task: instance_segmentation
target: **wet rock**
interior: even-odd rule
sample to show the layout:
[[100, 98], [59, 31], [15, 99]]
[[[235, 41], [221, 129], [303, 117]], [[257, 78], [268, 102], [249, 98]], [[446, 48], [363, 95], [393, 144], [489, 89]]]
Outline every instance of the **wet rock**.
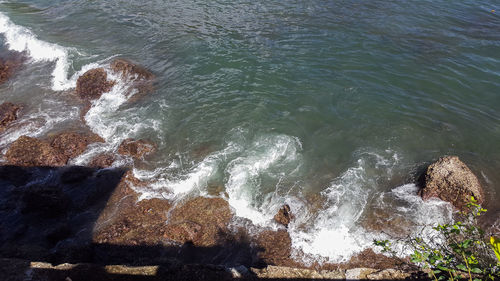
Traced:
[[34, 138], [26, 136], [21, 136], [11, 144], [5, 156], [9, 164], [21, 166], [62, 166], [66, 164], [69, 158], [59, 150], [52, 147], [47, 142]]
[[5, 102], [0, 105], [0, 132], [4, 131], [9, 124], [17, 119], [17, 114], [21, 107], [17, 105], [13, 104], [9, 102]]
[[188, 201], [181, 206], [173, 210], [168, 221], [167, 230], [165, 234], [165, 238], [181, 243], [191, 242], [196, 246], [210, 247], [216, 245], [224, 233], [228, 232], [227, 226], [232, 216], [228, 202], [220, 198], [210, 198], [198, 197]]
[[67, 132], [56, 135], [51, 142], [51, 146], [55, 149], [60, 150], [69, 160], [83, 153], [86, 149], [89, 144], [96, 142], [105, 142], [102, 138], [94, 134], [90, 134], [86, 135], [78, 133], [72, 132]]
[[116, 59], [110, 64], [111, 68], [115, 73], [119, 73], [124, 79], [129, 79], [133, 81], [142, 81], [151, 80], [155, 77], [150, 71], [127, 60], [123, 59]]
[[457, 156], [449, 156], [438, 159], [439, 160], [428, 167], [425, 176], [425, 185], [421, 191], [421, 195], [424, 200], [434, 197], [440, 198], [441, 200], [449, 202], [454, 205], [457, 209], [465, 210], [467, 204], [470, 200], [471, 196], [473, 196], [477, 199], [479, 203], [483, 203], [483, 191], [478, 179], [466, 165]]
[[124, 59], [117, 59], [112, 62], [110, 66], [112, 70], [119, 75], [120, 75], [123, 80], [133, 84], [131, 89], [136, 90], [128, 92], [128, 102], [132, 103], [142, 98], [146, 94], [153, 91], [153, 80], [155, 79], [155, 75], [148, 70], [129, 61]]
[[115, 156], [111, 154], [100, 154], [95, 157], [89, 162], [88, 166], [96, 168], [106, 168], [112, 166], [112, 165], [115, 160]]
[[141, 140], [125, 139], [120, 145], [118, 149], [118, 153], [122, 155], [129, 156], [139, 159], [155, 151], [156, 147], [155, 147], [154, 143], [151, 142], [146, 140]]
[[106, 71], [102, 68], [96, 68], [88, 71], [78, 78], [76, 88], [76, 92], [79, 97], [84, 100], [93, 100], [97, 99], [104, 93], [110, 91], [115, 84], [115, 82], [108, 80]]
[[5, 82], [11, 78], [15, 72], [21, 65], [24, 62], [25, 58], [21, 53], [15, 52], [13, 52], [9, 54], [8, 58], [0, 58], [0, 84], [4, 83]]
[[257, 246], [260, 250], [259, 254], [259, 258], [265, 263], [271, 265], [289, 265], [291, 261], [291, 238], [286, 230], [281, 230], [275, 231], [265, 230], [258, 235], [256, 242]]
[[286, 204], [282, 206], [278, 212], [274, 217], [274, 220], [278, 223], [283, 225], [286, 227], [288, 227], [288, 225], [291, 221], [293, 218], [293, 214], [291, 213], [290, 206], [287, 204]]

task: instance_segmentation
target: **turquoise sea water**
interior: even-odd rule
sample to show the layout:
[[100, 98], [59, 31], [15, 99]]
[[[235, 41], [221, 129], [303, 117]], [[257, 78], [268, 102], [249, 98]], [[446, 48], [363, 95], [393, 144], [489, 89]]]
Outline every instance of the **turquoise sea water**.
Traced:
[[[135, 163], [136, 176], [155, 182], [144, 194], [174, 200], [187, 194], [219, 194], [227, 199], [238, 215], [261, 225], [268, 225], [273, 214], [283, 202], [310, 214], [298, 220], [293, 238], [296, 247], [332, 260], [341, 260], [368, 244], [346, 239], [374, 215], [376, 208], [387, 208], [403, 216], [406, 208], [416, 222], [428, 213], [420, 213], [411, 188], [402, 203], [398, 198], [383, 199], [411, 182], [420, 168], [444, 155], [458, 155], [471, 167], [485, 186], [488, 207], [497, 215], [500, 207], [500, 7], [497, 1], [335, 1], [178, 1], [39, 1], [0, 1], [0, 12], [11, 26], [3, 34], [12, 33], [13, 26], [29, 30], [30, 38], [52, 44], [44, 51], [50, 59], [32, 59], [11, 82], [0, 87], [0, 100], [26, 103], [29, 119], [39, 125], [5, 133], [11, 139], [20, 134], [41, 135], [79, 123], [77, 103], [68, 97], [69, 85], [59, 92], [53, 81], [53, 71], [59, 61], [54, 46], [62, 48], [67, 56], [65, 78], [69, 78], [88, 64], [106, 65], [114, 57], [127, 58], [151, 70], [157, 77], [154, 92], [133, 104], [122, 104], [115, 94], [98, 103], [86, 118], [90, 128], [108, 141], [108, 145], [95, 150], [113, 151], [121, 140], [128, 137], [150, 139], [158, 144], [158, 153], [144, 161]], [[326, 229], [347, 241], [346, 249], [321, 251], [321, 231]], [[311, 198], [318, 194], [323, 198], [320, 210], [310, 211]], [[6, 50], [14, 41], [0, 35], [0, 42]]]

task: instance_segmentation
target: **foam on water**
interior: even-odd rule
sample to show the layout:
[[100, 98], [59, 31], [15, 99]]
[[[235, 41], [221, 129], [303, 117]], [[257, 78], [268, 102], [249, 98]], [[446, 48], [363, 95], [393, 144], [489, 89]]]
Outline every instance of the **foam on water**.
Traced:
[[[10, 126], [6, 131], [2, 133], [2, 137], [0, 139], [0, 147], [4, 147], [18, 139], [21, 136], [37, 137], [42, 136], [51, 130], [57, 125], [69, 119], [74, 119], [78, 117], [79, 109], [76, 107], [69, 107], [57, 101], [44, 101], [49, 104], [51, 109], [42, 108], [40, 104], [34, 112], [21, 116], [19, 120], [17, 120], [14, 126]], [[45, 108], [48, 105], [44, 105]]]
[[[226, 192], [228, 195], [228, 201], [237, 216], [249, 219], [255, 224], [260, 225], [268, 225], [272, 219], [277, 210], [283, 202], [283, 198], [272, 197], [273, 193], [261, 194], [265, 188], [262, 184], [262, 176], [273, 177], [279, 180], [282, 177], [288, 176], [296, 170], [300, 164], [300, 156], [301, 144], [298, 139], [285, 135], [275, 135], [273, 136], [262, 136], [255, 141], [244, 151], [242, 155], [233, 160], [228, 164], [225, 172], [228, 176], [226, 187]], [[278, 198], [280, 202], [275, 202]]]
[[[367, 205], [369, 198], [377, 192], [375, 178], [369, 175], [368, 170], [378, 165], [384, 165], [382, 170], [389, 171], [395, 163], [377, 154], [373, 157], [368, 154], [359, 159], [356, 166], [350, 168], [333, 181], [321, 194], [325, 200], [325, 209], [319, 211], [316, 217], [306, 222], [299, 223], [295, 222], [291, 224], [289, 230], [294, 250], [295, 258], [302, 259], [307, 263], [314, 261], [327, 262], [343, 262], [348, 260], [352, 255], [370, 247], [374, 236], [366, 231], [357, 223]], [[301, 258], [301, 253], [307, 254]]]
[[59, 45], [39, 40], [36, 35], [26, 28], [15, 24], [4, 14], [0, 12], [0, 34], [4, 35], [6, 44], [11, 51], [24, 52], [35, 62], [51, 62], [56, 63], [52, 72], [52, 89], [55, 91], [60, 91], [70, 89], [75, 87], [77, 78], [86, 71], [97, 66], [97, 64], [90, 64], [85, 66], [79, 71], [68, 78], [69, 74], [68, 71], [70, 64], [69, 56], [72, 49], [63, 47]]

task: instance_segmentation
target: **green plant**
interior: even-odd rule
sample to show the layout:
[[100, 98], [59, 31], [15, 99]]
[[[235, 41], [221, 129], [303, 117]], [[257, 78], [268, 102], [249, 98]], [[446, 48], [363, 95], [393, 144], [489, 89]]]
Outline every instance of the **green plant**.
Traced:
[[[431, 239], [425, 240], [419, 237], [408, 237], [402, 242], [409, 245], [412, 250], [410, 261], [415, 264], [423, 268], [427, 268], [431, 277], [435, 280], [467, 280], [471, 281], [500, 279], [500, 267], [494, 256], [500, 261], [500, 240], [492, 237], [489, 244], [485, 240], [485, 233], [478, 225], [477, 218], [488, 210], [482, 208], [472, 196], [471, 201], [467, 206], [469, 211], [460, 213], [460, 219], [452, 224], [440, 224], [432, 228], [439, 234], [440, 239]], [[382, 252], [386, 253], [395, 254], [388, 240], [379, 240], [374, 242], [375, 246], [382, 247]]]

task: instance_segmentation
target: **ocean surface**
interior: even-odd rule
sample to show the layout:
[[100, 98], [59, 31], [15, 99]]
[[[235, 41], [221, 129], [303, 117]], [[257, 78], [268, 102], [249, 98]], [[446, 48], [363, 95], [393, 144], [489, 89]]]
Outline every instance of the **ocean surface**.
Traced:
[[152, 182], [147, 188], [137, 188], [144, 198], [158, 197], [167, 200], [181, 200], [187, 196], [218, 196], [227, 199], [238, 219], [233, 223], [275, 228], [272, 218], [282, 204], [289, 204], [297, 219], [289, 226], [295, 258], [308, 262], [342, 262], [371, 245], [371, 240], [416, 230], [418, 225], [451, 220], [451, 206], [438, 200], [424, 202], [417, 196], [416, 177], [423, 167], [443, 155], [458, 155], [477, 174], [485, 189], [490, 216], [500, 216], [500, 50], [500, 3], [496, 1], [378, 1], [154, 1], [61, 1], [36, 0], [32, 1], [0, 1], [0, 54], [9, 50], [26, 51], [29, 60], [12, 80], [0, 86], [0, 100], [25, 104], [24, 114], [14, 127], [1, 134], [0, 147], [4, 153], [7, 145], [21, 135], [43, 136], [66, 129], [81, 126], [79, 104], [69, 93], [82, 73], [98, 65], [107, 68], [114, 57], [126, 58], [149, 69], [156, 75], [155, 91], [132, 103], [125, 102], [126, 83], [121, 82], [95, 102], [84, 118], [91, 130], [106, 139], [106, 144], [95, 144], [71, 164], [83, 164], [99, 152], [114, 152], [125, 138], [142, 138], [154, 141], [158, 146], [158, 152], [142, 162], [124, 158], [113, 165], [133, 164], [135, 177]]

